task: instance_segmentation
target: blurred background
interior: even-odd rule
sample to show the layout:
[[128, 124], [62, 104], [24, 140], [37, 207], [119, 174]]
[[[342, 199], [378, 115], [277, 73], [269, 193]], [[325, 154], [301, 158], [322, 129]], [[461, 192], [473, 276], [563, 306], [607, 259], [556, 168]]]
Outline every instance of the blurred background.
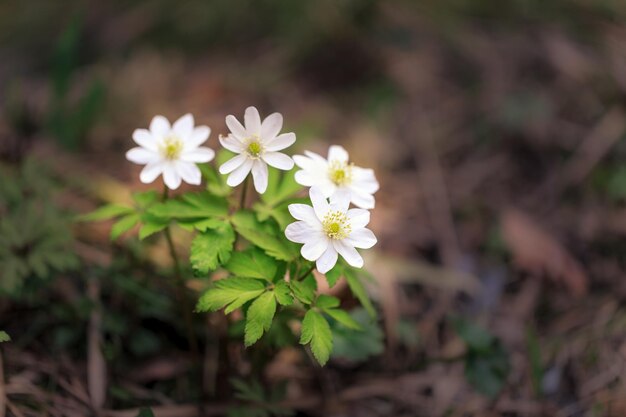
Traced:
[[[240, 346], [241, 336], [208, 333], [205, 355], [219, 385], [207, 401], [206, 415], [256, 416], [626, 416], [626, 141], [626, 2], [619, 0], [442, 0], [438, 1], [380, 0], [133, 1], [3, 0], [0, 5], [0, 324], [13, 340], [0, 345], [0, 416], [149, 416], [148, 405], [157, 416], [197, 416], [192, 399], [198, 389], [185, 376], [191, 364], [182, 326], [163, 278], [168, 263], [164, 243], [154, 238], [147, 247], [129, 234], [113, 244], [109, 240], [110, 224], [74, 224], [73, 217], [106, 202], [127, 202], [132, 191], [152, 189], [138, 182], [139, 169], [124, 159], [134, 128], [146, 127], [156, 113], [175, 119], [188, 111], [213, 130], [207, 146], [218, 148], [217, 135], [227, 131], [223, 118], [255, 104], [263, 116], [278, 110], [298, 139], [291, 152], [309, 149], [325, 156], [329, 143], [343, 144], [356, 165], [374, 168], [381, 184], [371, 226], [380, 242], [365, 258], [374, 279], [367, 287], [380, 316], [371, 324], [341, 282], [333, 290], [367, 327], [358, 340], [336, 329], [334, 357], [324, 370], [315, 366], [291, 343], [277, 344], [266, 367], [253, 377]], [[216, 328], [210, 314], [206, 328]], [[190, 279], [190, 289], [202, 287]]]

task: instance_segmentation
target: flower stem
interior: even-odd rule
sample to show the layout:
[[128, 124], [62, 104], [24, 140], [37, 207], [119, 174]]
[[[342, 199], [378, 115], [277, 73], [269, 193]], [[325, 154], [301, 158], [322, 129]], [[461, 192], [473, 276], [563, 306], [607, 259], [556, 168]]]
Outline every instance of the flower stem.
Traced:
[[[192, 354], [195, 359], [199, 360], [199, 350], [197, 340], [193, 328], [190, 304], [186, 291], [186, 285], [182, 273], [178, 256], [175, 249], [169, 225], [164, 229], [164, 233], [168, 247], [174, 266], [176, 293], [177, 298], [181, 305], [183, 316], [185, 322], [187, 333], [187, 338]], [[163, 201], [167, 200], [169, 193], [167, 186], [165, 186], [163, 194]]]
[[249, 180], [250, 176], [247, 176], [244, 181], [243, 184], [240, 200], [239, 209], [240, 210], [244, 209], [245, 207], [247, 192]]
[[304, 274], [297, 279], [299, 281], [307, 277], [315, 268], [315, 264], [313, 264]]

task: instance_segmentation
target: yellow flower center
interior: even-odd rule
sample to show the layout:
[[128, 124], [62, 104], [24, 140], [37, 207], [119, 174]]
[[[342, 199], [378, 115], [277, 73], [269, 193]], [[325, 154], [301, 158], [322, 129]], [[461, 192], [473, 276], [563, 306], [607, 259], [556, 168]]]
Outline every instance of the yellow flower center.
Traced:
[[178, 138], [174, 136], [170, 136], [165, 139], [160, 147], [160, 151], [164, 158], [171, 160], [179, 159], [178, 158], [183, 148], [183, 142]]
[[258, 159], [262, 153], [263, 151], [263, 147], [259, 140], [258, 136], [253, 136], [248, 139], [248, 142], [246, 150], [249, 156], [250, 157], [254, 159]]
[[326, 234], [329, 237], [337, 240], [346, 238], [350, 234], [352, 230], [349, 220], [347, 216], [344, 212], [338, 211], [331, 211], [327, 213], [322, 222], [323, 230]]
[[350, 184], [352, 180], [352, 164], [348, 164], [345, 162], [334, 160], [329, 163], [329, 176], [332, 182], [338, 186], [341, 186]]

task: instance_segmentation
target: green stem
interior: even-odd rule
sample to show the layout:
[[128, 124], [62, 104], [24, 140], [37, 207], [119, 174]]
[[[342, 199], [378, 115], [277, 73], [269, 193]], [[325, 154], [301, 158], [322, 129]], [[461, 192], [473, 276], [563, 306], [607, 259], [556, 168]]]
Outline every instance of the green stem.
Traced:
[[312, 273], [316, 266], [313, 264], [304, 274], [297, 279], [298, 281], [303, 279], [307, 277], [310, 273]]
[[250, 176], [248, 175], [245, 179], [243, 183], [243, 186], [241, 195], [240, 199], [239, 210], [241, 210], [245, 208], [246, 199], [248, 186]]

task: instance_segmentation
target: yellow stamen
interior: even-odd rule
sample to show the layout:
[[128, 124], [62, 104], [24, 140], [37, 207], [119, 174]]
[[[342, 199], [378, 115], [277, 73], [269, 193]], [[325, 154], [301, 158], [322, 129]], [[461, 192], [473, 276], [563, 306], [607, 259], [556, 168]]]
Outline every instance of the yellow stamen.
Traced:
[[171, 136], [166, 138], [160, 148], [161, 153], [163, 157], [169, 160], [174, 160], [178, 158], [183, 148], [183, 143], [176, 136]]
[[346, 214], [340, 211], [330, 211], [324, 218], [322, 222], [323, 229], [327, 236], [333, 239], [337, 239], [337, 240], [346, 238], [350, 234], [352, 230], [350, 225], [349, 220]]
[[248, 139], [248, 142], [246, 150], [248, 154], [251, 158], [255, 159], [259, 158], [263, 151], [263, 147], [259, 140], [258, 136], [253, 136]]
[[332, 182], [338, 186], [349, 185], [352, 181], [352, 164], [348, 164], [344, 162], [334, 160], [329, 162], [329, 176]]

